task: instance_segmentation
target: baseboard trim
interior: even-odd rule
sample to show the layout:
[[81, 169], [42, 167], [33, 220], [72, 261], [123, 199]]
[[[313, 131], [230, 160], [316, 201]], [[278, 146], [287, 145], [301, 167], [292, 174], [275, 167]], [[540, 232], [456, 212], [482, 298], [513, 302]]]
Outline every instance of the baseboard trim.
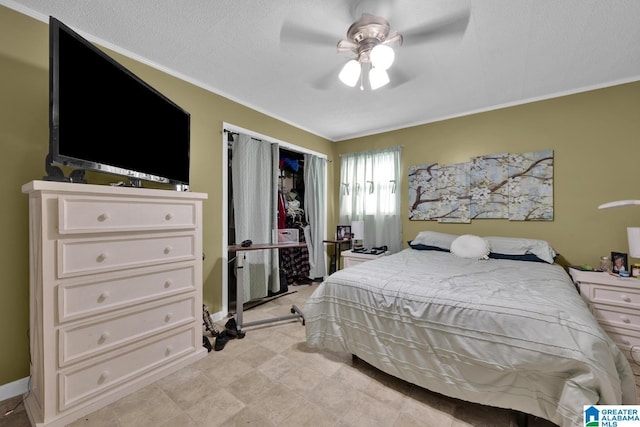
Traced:
[[0, 386], [0, 401], [6, 400], [16, 396], [25, 394], [28, 390], [29, 384], [29, 377], [26, 377], [19, 380], [9, 383]]

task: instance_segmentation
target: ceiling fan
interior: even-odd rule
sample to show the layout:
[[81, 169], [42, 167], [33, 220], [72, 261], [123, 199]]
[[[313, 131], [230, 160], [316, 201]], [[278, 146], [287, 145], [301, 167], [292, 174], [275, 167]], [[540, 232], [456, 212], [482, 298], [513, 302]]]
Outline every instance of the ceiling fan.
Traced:
[[[325, 48], [332, 45], [336, 46], [338, 53], [350, 52], [354, 55], [342, 68], [338, 74], [339, 80], [347, 86], [354, 87], [359, 83], [358, 87], [362, 90], [369, 89], [374, 90], [384, 86], [391, 81], [387, 71], [394, 61], [395, 55], [393, 47], [413, 47], [424, 43], [446, 38], [463, 36], [468, 24], [470, 16], [469, 8], [453, 12], [400, 32], [393, 30], [388, 19], [373, 12], [363, 12], [348, 28], [345, 39], [341, 39], [336, 42], [337, 37], [326, 28], [312, 28], [313, 24], [306, 26], [296, 20], [285, 21], [281, 29], [280, 37], [282, 43], [294, 43], [309, 46], [315, 45]], [[396, 10], [395, 15], [414, 13], [407, 10]], [[364, 3], [372, 4], [372, 2], [359, 2], [360, 7]], [[384, 13], [391, 13], [387, 9]]]
[[347, 40], [340, 40], [337, 44], [337, 52], [351, 51], [356, 55], [356, 59], [349, 60], [344, 66], [339, 74], [339, 79], [348, 86], [353, 87], [360, 81], [360, 90], [364, 89], [364, 80], [367, 76], [369, 85], [373, 91], [389, 83], [389, 77], [386, 70], [393, 64], [396, 55], [390, 45], [394, 43], [401, 45], [403, 41], [402, 35], [397, 32], [390, 33], [391, 28], [387, 20], [381, 17], [365, 13], [348, 28], [347, 35]]

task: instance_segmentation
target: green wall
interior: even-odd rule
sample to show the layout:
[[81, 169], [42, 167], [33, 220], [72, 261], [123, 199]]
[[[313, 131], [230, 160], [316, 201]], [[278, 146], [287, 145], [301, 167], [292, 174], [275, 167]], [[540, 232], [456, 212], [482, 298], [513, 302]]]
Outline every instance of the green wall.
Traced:
[[[192, 142], [191, 153], [191, 190], [209, 194], [204, 206], [204, 299], [213, 313], [221, 308], [222, 258], [222, 177], [227, 171], [222, 162], [222, 122], [228, 123], [328, 155], [328, 231], [336, 226], [339, 171], [339, 154], [399, 145], [403, 145], [403, 172], [406, 179], [409, 166], [429, 162], [452, 163], [466, 161], [472, 156], [505, 152], [520, 152], [553, 149], [555, 156], [555, 219], [551, 222], [510, 222], [506, 220], [477, 220], [469, 224], [444, 224], [408, 220], [408, 190], [406, 180], [401, 185], [404, 241], [409, 240], [422, 230], [488, 235], [523, 236], [548, 240], [569, 263], [596, 263], [600, 255], [615, 251], [627, 252], [626, 226], [640, 226], [640, 208], [596, 209], [599, 204], [609, 201], [640, 197], [636, 188], [640, 145], [637, 140], [640, 133], [640, 82], [458, 118], [367, 137], [334, 143], [303, 131], [123, 56], [108, 52], [117, 60], [191, 113]], [[28, 326], [28, 197], [20, 192], [21, 185], [44, 175], [44, 160], [48, 147], [48, 25], [0, 5], [0, 137], [2, 177], [0, 191], [4, 206], [0, 213], [0, 233], [5, 243], [0, 246], [0, 267], [3, 296], [0, 300], [0, 333], [4, 342], [0, 356], [0, 386], [29, 375]], [[88, 174], [91, 181], [102, 182], [106, 177]]]
[[[21, 186], [28, 181], [41, 179], [45, 175], [44, 162], [48, 149], [48, 23], [39, 21], [0, 5], [0, 137], [2, 177], [0, 181], [0, 194], [4, 206], [0, 212], [0, 234], [5, 242], [0, 248], [0, 279], [3, 295], [0, 299], [0, 334], [4, 342], [0, 356], [0, 385], [29, 376], [28, 325], [29, 242], [28, 229], [28, 196], [21, 193]], [[296, 128], [116, 53], [108, 51], [111, 56], [175, 102], [191, 114], [191, 191], [209, 194], [203, 206], [203, 246], [206, 256], [203, 267], [204, 275], [204, 300], [212, 313], [222, 309], [222, 232], [223, 196], [222, 177], [227, 174], [227, 168], [222, 163], [222, 127], [224, 122], [325, 154], [331, 161], [334, 143]], [[90, 183], [101, 183], [120, 179], [98, 174], [86, 174]], [[329, 164], [329, 173], [332, 177], [334, 161]]]
[[[544, 239], [550, 242], [566, 263], [597, 265], [600, 256], [614, 251], [627, 252], [626, 226], [640, 226], [640, 208], [597, 209], [598, 205], [609, 201], [640, 198], [639, 183], [640, 167], [640, 83], [636, 82], [608, 88], [492, 111], [337, 143], [339, 154], [398, 145], [403, 145], [402, 164], [403, 171], [402, 200], [404, 242], [410, 240], [423, 230], [462, 234], [517, 236]], [[433, 221], [409, 221], [408, 216], [408, 167], [435, 161], [444, 164], [469, 161], [469, 157], [507, 152], [518, 153], [548, 149], [554, 150], [554, 221], [528, 222], [484, 219], [474, 220], [469, 224], [439, 224]], [[334, 170], [334, 181], [339, 181], [339, 167]]]

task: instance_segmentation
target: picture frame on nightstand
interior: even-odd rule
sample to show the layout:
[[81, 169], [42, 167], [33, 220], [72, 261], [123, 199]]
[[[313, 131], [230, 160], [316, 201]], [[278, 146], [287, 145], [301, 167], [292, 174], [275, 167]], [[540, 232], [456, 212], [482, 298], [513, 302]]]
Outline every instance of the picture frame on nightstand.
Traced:
[[617, 274], [621, 271], [629, 271], [628, 264], [628, 254], [620, 252], [615, 252], [611, 251], [612, 268], [612, 272]]
[[338, 225], [336, 231], [336, 240], [347, 240], [351, 239], [351, 226], [349, 225]]

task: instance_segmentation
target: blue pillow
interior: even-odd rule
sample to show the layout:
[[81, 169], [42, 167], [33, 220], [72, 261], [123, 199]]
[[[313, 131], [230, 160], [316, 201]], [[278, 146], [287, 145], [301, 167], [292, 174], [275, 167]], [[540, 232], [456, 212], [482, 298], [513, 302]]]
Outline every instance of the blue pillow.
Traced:
[[502, 254], [498, 253], [490, 252], [488, 256], [493, 259], [503, 259], [525, 261], [547, 263], [547, 261], [541, 259], [534, 254], [529, 253], [527, 254], [520, 255]]
[[427, 245], [423, 244], [412, 244], [412, 241], [408, 241], [409, 246], [413, 249], [418, 250], [429, 250], [446, 252], [450, 252], [450, 250], [436, 246]]

